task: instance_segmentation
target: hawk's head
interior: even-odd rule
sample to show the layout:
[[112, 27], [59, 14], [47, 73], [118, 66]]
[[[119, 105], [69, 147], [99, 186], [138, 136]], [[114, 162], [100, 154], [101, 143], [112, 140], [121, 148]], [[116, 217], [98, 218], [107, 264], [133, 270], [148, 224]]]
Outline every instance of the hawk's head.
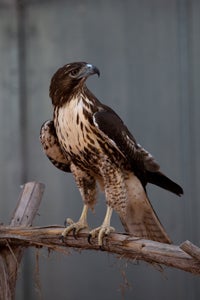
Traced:
[[85, 80], [91, 75], [95, 74], [100, 75], [100, 73], [97, 67], [96, 67], [91, 64], [84, 62], [76, 62], [68, 64], [67, 64], [57, 70], [55, 74], [53, 76], [51, 80], [50, 87], [50, 96], [52, 100], [53, 105], [58, 106], [60, 106], [68, 101], [68, 100], [74, 93], [75, 92], [84, 85]]

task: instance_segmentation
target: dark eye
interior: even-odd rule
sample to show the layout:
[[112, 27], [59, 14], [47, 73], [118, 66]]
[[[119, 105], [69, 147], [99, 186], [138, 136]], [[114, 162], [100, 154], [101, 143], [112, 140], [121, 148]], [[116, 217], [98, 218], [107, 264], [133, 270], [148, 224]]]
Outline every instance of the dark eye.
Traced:
[[72, 71], [71, 69], [70, 76], [72, 77], [76, 77], [78, 75], [79, 71], [79, 69], [73, 69]]

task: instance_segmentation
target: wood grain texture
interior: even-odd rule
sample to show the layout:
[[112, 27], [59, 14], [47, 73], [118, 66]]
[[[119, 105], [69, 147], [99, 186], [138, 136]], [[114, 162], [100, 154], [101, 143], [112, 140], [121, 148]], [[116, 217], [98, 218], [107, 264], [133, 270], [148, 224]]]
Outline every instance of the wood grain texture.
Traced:
[[[24, 253], [24, 245], [15, 245], [13, 248], [10, 244], [9, 239], [6, 239], [0, 250], [0, 299], [10, 300], [15, 298], [15, 289], [17, 277], [21, 260]], [[22, 192], [19, 198], [18, 204], [14, 213], [10, 225], [10, 229], [13, 226], [31, 226], [36, 213], [39, 207], [42, 197], [44, 189], [44, 184], [34, 182], [30, 182], [24, 185]]]
[[195, 245], [189, 241], [186, 241], [180, 245], [180, 247], [183, 251], [187, 253], [192, 257], [198, 261], [200, 262], [200, 248]]
[[[136, 238], [123, 234], [115, 233], [104, 239], [104, 244], [102, 248], [98, 247], [98, 242], [96, 238], [92, 240], [92, 244], [88, 242], [88, 233], [80, 233], [76, 239], [71, 234], [64, 239], [64, 243], [61, 239], [61, 235], [63, 231], [63, 227], [53, 226], [46, 227], [21, 228], [0, 227], [0, 244], [4, 246], [5, 241], [9, 241], [10, 248], [18, 246], [25, 247], [46, 247], [50, 250], [65, 252], [67, 253], [67, 249], [70, 247], [77, 249], [106, 251], [113, 254], [117, 254], [119, 259], [120, 258], [131, 260], [143, 260], [151, 264], [160, 264], [179, 269], [195, 274], [200, 274], [200, 262], [193, 258], [191, 255], [194, 251], [190, 251], [190, 255], [186, 253], [178, 246], [172, 245]], [[200, 250], [197, 246], [196, 248], [196, 252]]]

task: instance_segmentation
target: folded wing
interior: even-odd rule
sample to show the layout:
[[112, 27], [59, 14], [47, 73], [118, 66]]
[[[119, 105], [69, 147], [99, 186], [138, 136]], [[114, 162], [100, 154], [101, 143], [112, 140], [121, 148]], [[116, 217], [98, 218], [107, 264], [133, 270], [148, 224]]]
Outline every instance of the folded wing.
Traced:
[[70, 169], [70, 161], [67, 157], [67, 156], [63, 151], [60, 146], [56, 133], [55, 126], [54, 128], [54, 123], [52, 120], [48, 120], [41, 126], [40, 135], [40, 140], [42, 144], [43, 148], [44, 151], [46, 155], [52, 163], [55, 166], [59, 169], [65, 172], [71, 172]]
[[160, 172], [160, 167], [152, 155], [138, 144], [123, 122], [117, 114], [113, 110], [106, 106], [103, 106], [100, 110], [95, 113], [93, 117], [93, 121], [96, 127], [99, 131], [107, 140], [111, 145], [118, 149], [118, 150], [130, 164], [134, 173], [141, 181], [144, 188], [148, 182], [154, 184], [170, 191], [180, 196], [183, 192], [182, 188], [177, 184]]

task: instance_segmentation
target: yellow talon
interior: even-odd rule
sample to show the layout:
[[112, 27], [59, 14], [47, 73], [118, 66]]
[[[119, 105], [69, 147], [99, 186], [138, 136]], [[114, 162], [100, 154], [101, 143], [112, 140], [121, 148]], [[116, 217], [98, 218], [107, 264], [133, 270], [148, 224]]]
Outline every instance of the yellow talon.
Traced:
[[103, 238], [111, 233], [115, 231], [115, 228], [110, 226], [110, 221], [112, 213], [112, 209], [111, 207], [107, 207], [107, 210], [105, 218], [103, 224], [99, 227], [96, 228], [91, 231], [90, 230], [89, 236], [89, 240], [88, 238], [89, 242], [91, 238], [96, 238], [94, 237], [98, 236], [98, 245], [101, 247], [103, 244]]
[[80, 232], [83, 229], [87, 229], [89, 228], [87, 222], [87, 216], [88, 206], [86, 205], [84, 205], [82, 213], [80, 218], [78, 222], [74, 222], [72, 219], [68, 218], [67, 218], [66, 222], [69, 226], [66, 227], [62, 233], [62, 237], [66, 237], [72, 230], [73, 232], [74, 237], [76, 237], [79, 231]]

